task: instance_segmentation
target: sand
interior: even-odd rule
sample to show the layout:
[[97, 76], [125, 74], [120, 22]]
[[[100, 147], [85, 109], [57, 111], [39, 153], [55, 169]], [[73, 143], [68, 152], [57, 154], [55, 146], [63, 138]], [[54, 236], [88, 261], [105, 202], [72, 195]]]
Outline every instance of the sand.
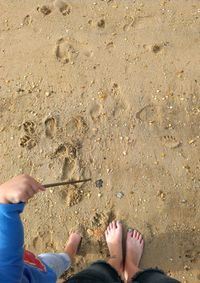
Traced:
[[[93, 260], [108, 257], [103, 232], [110, 219], [121, 219], [126, 227], [135, 227], [145, 235], [145, 250], [141, 267], [159, 267], [183, 282], [200, 282], [200, 173], [200, 157], [199, 152], [200, 136], [200, 36], [200, 1], [185, 0], [173, 1], [156, 0], [140, 1], [84, 1], [0, 0], [0, 154], [1, 158], [0, 173], [2, 182], [15, 175], [23, 173], [30, 174], [42, 183], [73, 179], [92, 178], [92, 182], [82, 185], [53, 188], [42, 194], [38, 194], [27, 206], [23, 215], [26, 235], [26, 247], [36, 253], [51, 251], [62, 251], [70, 229], [81, 228], [84, 236], [80, 253], [69, 275], [88, 265]], [[94, 182], [99, 179], [103, 179], [103, 188], [97, 188]]]

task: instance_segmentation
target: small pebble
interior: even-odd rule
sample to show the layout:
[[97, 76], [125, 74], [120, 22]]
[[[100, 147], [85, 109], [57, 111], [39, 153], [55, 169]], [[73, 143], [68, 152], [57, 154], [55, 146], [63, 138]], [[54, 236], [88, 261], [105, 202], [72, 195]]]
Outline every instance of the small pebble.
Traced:
[[102, 197], [102, 193], [98, 193], [98, 198], [101, 198]]
[[116, 195], [116, 197], [120, 199], [124, 197], [124, 193], [122, 192], [117, 192]]
[[195, 143], [195, 140], [193, 139], [191, 140], [187, 143], [191, 144]]
[[97, 188], [102, 188], [103, 186], [103, 181], [104, 180], [100, 179], [96, 181], [95, 184]]
[[45, 93], [46, 98], [47, 96], [48, 98], [51, 94], [51, 92], [47, 91]]

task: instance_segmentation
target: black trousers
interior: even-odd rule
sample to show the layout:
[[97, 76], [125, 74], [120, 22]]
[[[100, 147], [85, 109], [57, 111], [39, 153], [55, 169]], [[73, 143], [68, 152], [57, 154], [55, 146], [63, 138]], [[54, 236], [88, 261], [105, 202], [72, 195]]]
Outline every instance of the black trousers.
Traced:
[[[67, 279], [67, 283], [119, 283], [123, 283], [123, 281], [114, 268], [106, 262], [104, 261], [98, 261], [93, 263], [89, 266], [89, 267], [76, 274], [68, 280]], [[146, 270], [139, 272], [133, 277], [131, 282], [134, 283], [179, 283], [181, 282], [176, 280], [172, 278], [171, 278], [166, 275], [161, 271], [157, 269], [146, 269]]]

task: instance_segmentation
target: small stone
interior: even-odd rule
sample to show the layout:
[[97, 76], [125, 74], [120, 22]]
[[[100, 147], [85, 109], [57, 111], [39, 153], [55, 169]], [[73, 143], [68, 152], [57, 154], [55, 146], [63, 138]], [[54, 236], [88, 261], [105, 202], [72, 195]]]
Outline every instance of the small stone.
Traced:
[[87, 193], [87, 197], [90, 198], [91, 197], [91, 193]]
[[104, 180], [100, 179], [96, 181], [95, 184], [97, 188], [102, 188], [103, 186], [103, 181]]
[[48, 98], [51, 94], [51, 92], [47, 91], [45, 93], [46, 98], [47, 96]]
[[101, 198], [102, 197], [102, 193], [98, 193], [98, 198]]
[[122, 199], [124, 197], [124, 193], [122, 192], [117, 192], [116, 195], [117, 198]]
[[164, 201], [166, 197], [166, 195], [163, 191], [159, 190], [157, 194], [161, 199], [162, 200]]
[[192, 139], [187, 143], [192, 144], [196, 142], [194, 141], [196, 140]]

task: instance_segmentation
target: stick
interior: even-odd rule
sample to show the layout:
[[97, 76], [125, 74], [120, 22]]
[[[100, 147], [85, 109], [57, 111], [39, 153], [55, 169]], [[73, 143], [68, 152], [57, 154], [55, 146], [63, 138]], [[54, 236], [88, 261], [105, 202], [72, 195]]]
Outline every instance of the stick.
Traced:
[[87, 179], [81, 180], [72, 181], [58, 182], [56, 183], [46, 184], [42, 185], [46, 188], [54, 187], [64, 185], [73, 184], [85, 182], [91, 181], [91, 178]]

